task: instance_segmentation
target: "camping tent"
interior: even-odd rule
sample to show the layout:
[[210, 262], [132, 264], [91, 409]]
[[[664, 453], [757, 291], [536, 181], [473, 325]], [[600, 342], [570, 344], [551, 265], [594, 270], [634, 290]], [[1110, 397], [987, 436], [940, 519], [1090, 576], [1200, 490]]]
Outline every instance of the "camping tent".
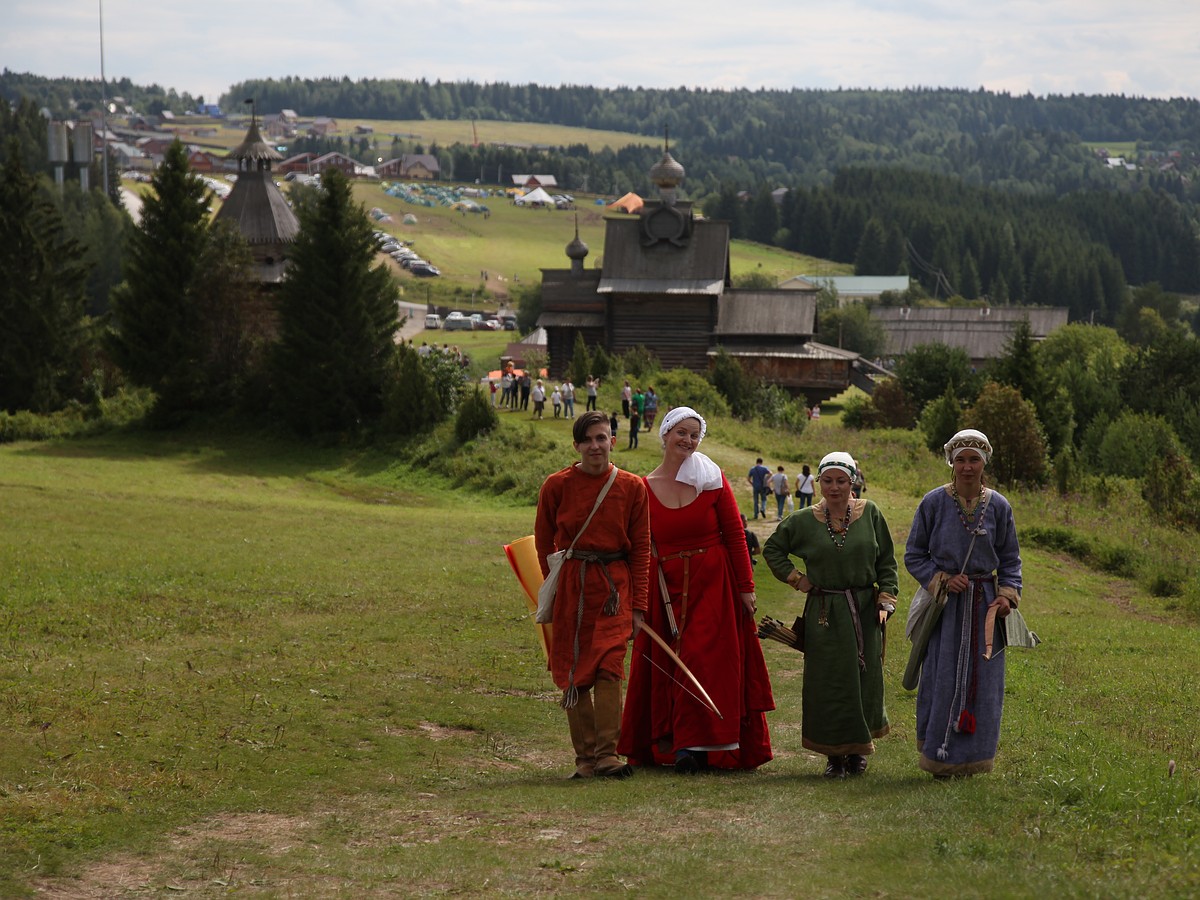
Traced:
[[643, 207], [644, 203], [643, 199], [635, 193], [630, 192], [619, 199], [608, 205], [608, 209], [620, 211], [631, 214], [636, 213]]
[[535, 205], [552, 205], [554, 202], [551, 196], [542, 188], [539, 187], [516, 199], [516, 204], [520, 206]]

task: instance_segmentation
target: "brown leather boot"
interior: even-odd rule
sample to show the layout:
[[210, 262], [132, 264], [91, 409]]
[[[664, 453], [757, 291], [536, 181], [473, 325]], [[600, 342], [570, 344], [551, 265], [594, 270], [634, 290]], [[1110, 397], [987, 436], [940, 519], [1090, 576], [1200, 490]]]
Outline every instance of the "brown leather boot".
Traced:
[[622, 762], [616, 751], [620, 733], [621, 713], [621, 683], [617, 681], [598, 680], [593, 689], [595, 696], [595, 772], [596, 776], [619, 777], [627, 777], [633, 774], [632, 767]]
[[588, 778], [595, 775], [596, 721], [591, 690], [580, 689], [577, 705], [567, 710], [567, 714], [572, 742], [576, 753], [576, 769], [571, 778]]

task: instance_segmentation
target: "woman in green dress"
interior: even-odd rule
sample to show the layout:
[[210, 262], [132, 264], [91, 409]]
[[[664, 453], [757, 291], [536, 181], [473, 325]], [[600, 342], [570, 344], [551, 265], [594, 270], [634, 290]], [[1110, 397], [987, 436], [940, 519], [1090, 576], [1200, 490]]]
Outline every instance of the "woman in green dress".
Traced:
[[835, 452], [824, 456], [818, 467], [817, 479], [822, 501], [785, 519], [767, 540], [762, 554], [776, 578], [807, 594], [804, 618], [804, 666], [802, 729], [802, 746], [829, 758], [824, 777], [835, 779], [866, 772], [868, 755], [874, 752], [874, 740], [890, 730], [884, 704], [882, 663], [883, 625], [895, 609], [898, 578], [893, 542], [881, 511], [872, 501], [851, 496], [857, 465], [849, 453]]

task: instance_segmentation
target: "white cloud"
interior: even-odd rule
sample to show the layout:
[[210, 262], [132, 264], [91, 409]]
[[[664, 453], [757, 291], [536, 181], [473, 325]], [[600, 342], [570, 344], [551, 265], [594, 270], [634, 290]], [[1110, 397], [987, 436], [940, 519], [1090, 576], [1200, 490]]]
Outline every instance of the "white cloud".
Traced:
[[[108, 0], [103, 4], [106, 73], [214, 98], [247, 78], [295, 75], [526, 82], [545, 84], [803, 88], [948, 86], [1036, 93], [1118, 93], [1160, 97], [1196, 95], [1193, 75], [1200, 60], [1200, 9], [1187, 4], [1147, 6], [1122, 0], [1054, 0], [975, 4], [944, 0], [858, 0], [837, 4], [807, 0], [658, 0], [614, 0], [592, 4], [566, 4], [558, 0], [446, 0], [419, 17], [410, 5], [361, 0], [237, 3], [221, 0], [195, 4], [146, 5], [139, 0]], [[51, 3], [10, 0], [0, 36], [0, 59], [8, 69], [50, 76], [99, 77], [99, 9], [87, 2]]]

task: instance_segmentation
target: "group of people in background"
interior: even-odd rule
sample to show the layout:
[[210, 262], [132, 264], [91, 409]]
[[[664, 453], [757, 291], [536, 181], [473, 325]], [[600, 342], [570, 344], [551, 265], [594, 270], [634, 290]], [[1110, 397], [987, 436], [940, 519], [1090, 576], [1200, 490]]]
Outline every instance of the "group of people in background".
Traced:
[[[641, 387], [634, 387], [627, 379], [621, 390], [622, 416], [629, 424], [629, 441], [627, 449], [634, 449], [639, 446], [638, 437], [643, 428], [648, 432], [653, 429], [658, 410], [659, 398], [652, 385], [643, 391]], [[618, 413], [614, 410], [609, 420], [616, 420]]]
[[[574, 777], [629, 776], [639, 766], [670, 766], [683, 775], [713, 769], [753, 769], [773, 758], [766, 715], [775, 705], [758, 626], [751, 531], [721, 468], [698, 449], [707, 434], [707, 421], [693, 408], [671, 408], [658, 426], [663, 461], [644, 479], [617, 471], [610, 460], [618, 418], [589, 410], [573, 423], [578, 461], [548, 478], [539, 496], [535, 539], [544, 575], [552, 553], [566, 551], [554, 603], [550, 668], [563, 697], [576, 760]], [[826, 778], [862, 776], [878, 739], [891, 730], [884, 702], [883, 662], [887, 621], [897, 608], [899, 570], [890, 531], [879, 506], [862, 496], [861, 465], [846, 451], [826, 453], [813, 474], [805, 465], [793, 488], [805, 500], [790, 517], [778, 503], [779, 522], [761, 552], [773, 576], [806, 596], [792, 644], [805, 653], [801, 738], [803, 747], [826, 758]], [[905, 566], [926, 592], [946, 600], [944, 611], [927, 635], [917, 698], [917, 743], [920, 767], [938, 777], [990, 771], [997, 751], [1004, 687], [1004, 653], [981, 657], [979, 648], [1003, 643], [1003, 620], [1020, 600], [1021, 563], [1011, 508], [1005, 498], [982, 483], [992, 449], [985, 434], [967, 430], [954, 435], [944, 448], [952, 479], [926, 494], [916, 511], [903, 556]], [[780, 483], [792, 490], [782, 466], [773, 473], [759, 459], [749, 475], [757, 517], [766, 514], [764, 493]], [[623, 712], [620, 687], [630, 637], [632, 656]], [[636, 410], [630, 390], [628, 417]]]
[[753, 518], [768, 518], [768, 499], [774, 498], [776, 506], [776, 521], [782, 521], [786, 512], [791, 513], [793, 509], [811, 506], [815, 489], [815, 482], [809, 467], [805, 464], [793, 480], [788, 478], [784, 466], [779, 465], [773, 474], [760, 457], [748, 472], [747, 481], [751, 488], [753, 503]]

